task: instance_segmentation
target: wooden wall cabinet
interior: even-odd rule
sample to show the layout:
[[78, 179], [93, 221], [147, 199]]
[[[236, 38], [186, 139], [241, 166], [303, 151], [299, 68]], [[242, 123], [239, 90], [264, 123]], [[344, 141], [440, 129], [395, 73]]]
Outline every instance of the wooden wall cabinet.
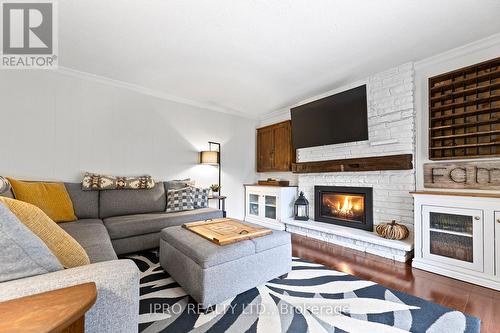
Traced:
[[270, 172], [291, 171], [292, 163], [295, 162], [295, 153], [292, 146], [291, 135], [291, 121], [286, 121], [260, 128], [257, 129], [257, 172]]

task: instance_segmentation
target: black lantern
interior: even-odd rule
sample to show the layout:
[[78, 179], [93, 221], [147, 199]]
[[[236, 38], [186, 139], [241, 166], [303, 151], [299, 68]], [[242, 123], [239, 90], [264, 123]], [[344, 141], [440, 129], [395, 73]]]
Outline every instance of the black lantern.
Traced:
[[309, 218], [309, 204], [308, 200], [304, 197], [304, 193], [301, 191], [299, 195], [299, 196], [295, 202], [294, 207], [294, 219], [297, 220], [302, 220], [307, 221]]

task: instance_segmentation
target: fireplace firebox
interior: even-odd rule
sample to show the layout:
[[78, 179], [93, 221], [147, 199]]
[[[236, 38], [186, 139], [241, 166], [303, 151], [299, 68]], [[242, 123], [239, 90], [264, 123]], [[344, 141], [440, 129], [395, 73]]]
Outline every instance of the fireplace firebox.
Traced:
[[364, 187], [350, 187], [328, 186], [315, 186], [315, 220], [317, 221], [330, 223], [343, 226], [373, 231], [373, 199], [372, 188]]

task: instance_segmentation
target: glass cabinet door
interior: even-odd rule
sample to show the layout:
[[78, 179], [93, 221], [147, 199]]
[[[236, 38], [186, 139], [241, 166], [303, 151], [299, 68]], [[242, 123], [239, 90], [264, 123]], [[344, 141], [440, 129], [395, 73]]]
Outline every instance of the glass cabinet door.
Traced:
[[430, 228], [430, 253], [455, 259], [469, 262], [473, 262], [473, 223], [474, 217], [469, 215], [464, 215], [450, 214], [438, 212], [430, 212], [429, 218]]
[[481, 271], [483, 270], [483, 216], [482, 211], [453, 208], [424, 206], [423, 211], [423, 256], [430, 259], [448, 263], [470, 269]]
[[265, 195], [265, 200], [264, 198], [265, 206], [265, 211], [264, 213], [266, 218], [273, 219], [274, 221], [277, 217], [276, 216], [276, 196]]
[[259, 216], [259, 195], [257, 194], [249, 194], [248, 202], [249, 204], [248, 211], [250, 215]]

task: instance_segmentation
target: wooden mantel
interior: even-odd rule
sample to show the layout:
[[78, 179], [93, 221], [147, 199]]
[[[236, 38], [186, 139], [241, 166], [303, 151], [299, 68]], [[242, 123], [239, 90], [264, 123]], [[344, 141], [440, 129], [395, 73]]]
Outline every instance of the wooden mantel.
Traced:
[[292, 169], [293, 173], [312, 173], [335, 172], [349, 172], [372, 171], [395, 170], [409, 170], [413, 169], [412, 161], [413, 157], [412, 154], [401, 154], [399, 155], [394, 155], [371, 157], [334, 160], [312, 162], [294, 163], [292, 165]]

